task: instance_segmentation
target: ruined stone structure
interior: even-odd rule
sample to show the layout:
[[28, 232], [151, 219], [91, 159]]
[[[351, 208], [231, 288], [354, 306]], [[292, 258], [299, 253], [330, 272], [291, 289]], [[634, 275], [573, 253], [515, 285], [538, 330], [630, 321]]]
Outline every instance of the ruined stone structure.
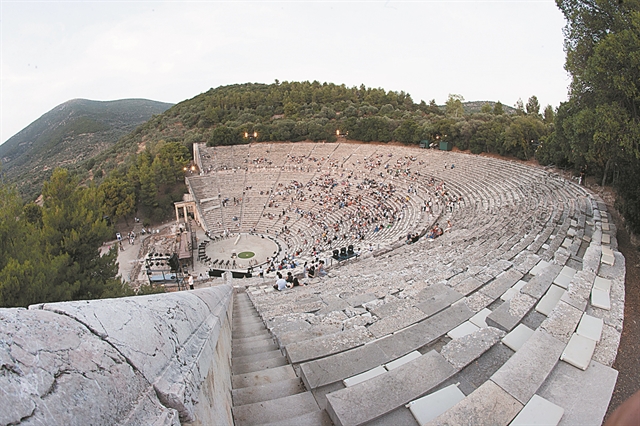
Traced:
[[[616, 232], [603, 202], [584, 188], [546, 170], [518, 163], [471, 155], [379, 145], [297, 143], [293, 144], [258, 144], [215, 148], [197, 147], [197, 163], [203, 174], [187, 178], [198, 219], [212, 235], [226, 230], [275, 234], [286, 250], [299, 251], [304, 259], [315, 244], [326, 257], [333, 246], [316, 236], [338, 227], [339, 245], [354, 244], [362, 251], [358, 260], [331, 267], [327, 277], [310, 279], [309, 285], [278, 292], [260, 278], [227, 281], [216, 287], [179, 293], [110, 300], [45, 304], [23, 309], [0, 309], [0, 424], [270, 424], [309, 425], [524, 424], [601, 424], [618, 374], [612, 367], [622, 332], [625, 260], [617, 250]], [[369, 226], [358, 235], [345, 225], [363, 205], [392, 209], [397, 214], [376, 232]], [[423, 234], [437, 221], [444, 227], [448, 220], [452, 225], [442, 236], [406, 244], [406, 233]], [[327, 188], [347, 188], [357, 204], [334, 205]], [[376, 191], [391, 183], [395, 191], [382, 198]]]

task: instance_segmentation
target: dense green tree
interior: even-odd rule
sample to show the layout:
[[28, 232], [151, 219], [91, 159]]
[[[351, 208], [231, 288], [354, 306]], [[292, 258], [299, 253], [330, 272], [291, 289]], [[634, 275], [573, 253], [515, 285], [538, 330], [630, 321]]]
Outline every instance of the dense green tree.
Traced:
[[136, 204], [135, 188], [133, 182], [115, 172], [101, 183], [99, 188], [103, 195], [104, 201], [104, 206], [105, 214], [112, 218], [114, 221], [120, 218], [125, 218], [135, 212]]
[[538, 100], [536, 96], [534, 95], [528, 99], [526, 106], [526, 113], [530, 115], [539, 115], [540, 111], [540, 105]]
[[225, 125], [215, 127], [208, 142], [208, 146], [225, 145], [232, 145], [237, 144], [241, 142], [241, 137], [240, 133], [237, 129], [229, 127]]
[[494, 105], [493, 110], [493, 114], [496, 115], [500, 115], [504, 114], [504, 110], [503, 105], [500, 101], [497, 101]]
[[[590, 173], [602, 178], [602, 183], [613, 182], [617, 187], [621, 205], [631, 227], [640, 232], [639, 212], [635, 211], [639, 197], [640, 186], [630, 184], [629, 176], [637, 176], [640, 172], [637, 167], [640, 156], [640, 119], [639, 115], [640, 99], [640, 14], [640, 2], [636, 0], [556, 0], [557, 4], [567, 20], [565, 31], [566, 68], [572, 77], [569, 101], [559, 107], [555, 122], [555, 134], [550, 148], [562, 153], [562, 158], [577, 169], [587, 168]], [[614, 176], [624, 176], [624, 179], [614, 180]], [[543, 150], [545, 160], [549, 157]]]
[[454, 94], [450, 94], [446, 102], [446, 114], [450, 116], [457, 117], [464, 115], [464, 108], [463, 104], [464, 98], [460, 95]]
[[444, 113], [443, 112], [437, 105], [434, 98], [429, 103], [428, 109], [427, 112], [436, 115], [441, 115]]
[[551, 105], [547, 105], [544, 110], [543, 119], [545, 124], [549, 125], [554, 123], [555, 116], [555, 112], [552, 106]]
[[[78, 187], [78, 181], [65, 170], [57, 168], [42, 190], [44, 203], [39, 215], [34, 207], [24, 207], [16, 193], [0, 185], [0, 306], [12, 307], [44, 302], [122, 296], [130, 293], [116, 276], [118, 272], [115, 249], [103, 255], [99, 252], [103, 242], [112, 235], [103, 218], [101, 193], [94, 187]], [[34, 216], [42, 220], [33, 220]]]
[[404, 120], [399, 127], [397, 127], [393, 133], [394, 139], [400, 142], [407, 143], [418, 143], [421, 139], [421, 128], [415, 121], [411, 120]]

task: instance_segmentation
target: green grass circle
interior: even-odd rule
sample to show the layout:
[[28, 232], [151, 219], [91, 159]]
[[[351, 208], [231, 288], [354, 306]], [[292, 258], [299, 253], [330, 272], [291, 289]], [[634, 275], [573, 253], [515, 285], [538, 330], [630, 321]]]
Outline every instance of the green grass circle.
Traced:
[[244, 251], [246, 252], [242, 252], [237, 255], [238, 258], [245, 259], [251, 258], [255, 256], [255, 253], [250, 251]]

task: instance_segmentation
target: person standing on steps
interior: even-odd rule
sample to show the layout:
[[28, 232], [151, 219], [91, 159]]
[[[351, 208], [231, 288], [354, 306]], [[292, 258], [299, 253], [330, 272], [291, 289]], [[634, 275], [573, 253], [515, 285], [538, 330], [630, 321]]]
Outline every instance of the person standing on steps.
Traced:
[[188, 277], [188, 281], [189, 289], [192, 290], [194, 289], [194, 280], [193, 275], [189, 274]]

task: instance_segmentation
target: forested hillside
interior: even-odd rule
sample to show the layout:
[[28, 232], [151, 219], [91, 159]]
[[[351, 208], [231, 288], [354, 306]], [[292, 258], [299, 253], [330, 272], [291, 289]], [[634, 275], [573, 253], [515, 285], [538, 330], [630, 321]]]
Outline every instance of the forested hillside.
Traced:
[[81, 99], [74, 99], [58, 106], [45, 114], [0, 146], [0, 156], [5, 181], [14, 183], [22, 195], [28, 198], [34, 198], [39, 195], [44, 180], [49, 177], [56, 167], [74, 168], [77, 163], [88, 160], [113, 145], [123, 136], [129, 133], [156, 114], [160, 114], [169, 108], [171, 104], [141, 99], [130, 99], [104, 102]]
[[[163, 114], [154, 118], [120, 141], [114, 149], [121, 158], [146, 146], [161, 141], [178, 141], [189, 146], [196, 142], [205, 142], [211, 145], [224, 145], [257, 141], [335, 141], [337, 132], [352, 140], [388, 142], [393, 141], [416, 144], [423, 140], [435, 141], [444, 139], [453, 142], [461, 149], [470, 149], [474, 152], [489, 151], [525, 159], [531, 157], [539, 141], [548, 134], [553, 118], [553, 109], [549, 106], [542, 115], [537, 97], [532, 96], [527, 103], [509, 113], [500, 102], [476, 102], [470, 105], [470, 110], [480, 110], [476, 113], [466, 113], [464, 99], [458, 95], [451, 95], [444, 108], [438, 107], [434, 101], [415, 103], [409, 93], [315, 82], [277, 82], [273, 84], [244, 84], [219, 87], [176, 105]], [[98, 166], [109, 169], [113, 166], [104, 154], [106, 164]]]
[[597, 177], [603, 185], [611, 183], [618, 191], [617, 204], [633, 231], [640, 234], [640, 0], [602, 0], [592, 1], [556, 0], [567, 21], [565, 32], [566, 68], [572, 76], [569, 101], [560, 105], [557, 113], [555, 131], [538, 152], [537, 157], [541, 163], [564, 165]]

